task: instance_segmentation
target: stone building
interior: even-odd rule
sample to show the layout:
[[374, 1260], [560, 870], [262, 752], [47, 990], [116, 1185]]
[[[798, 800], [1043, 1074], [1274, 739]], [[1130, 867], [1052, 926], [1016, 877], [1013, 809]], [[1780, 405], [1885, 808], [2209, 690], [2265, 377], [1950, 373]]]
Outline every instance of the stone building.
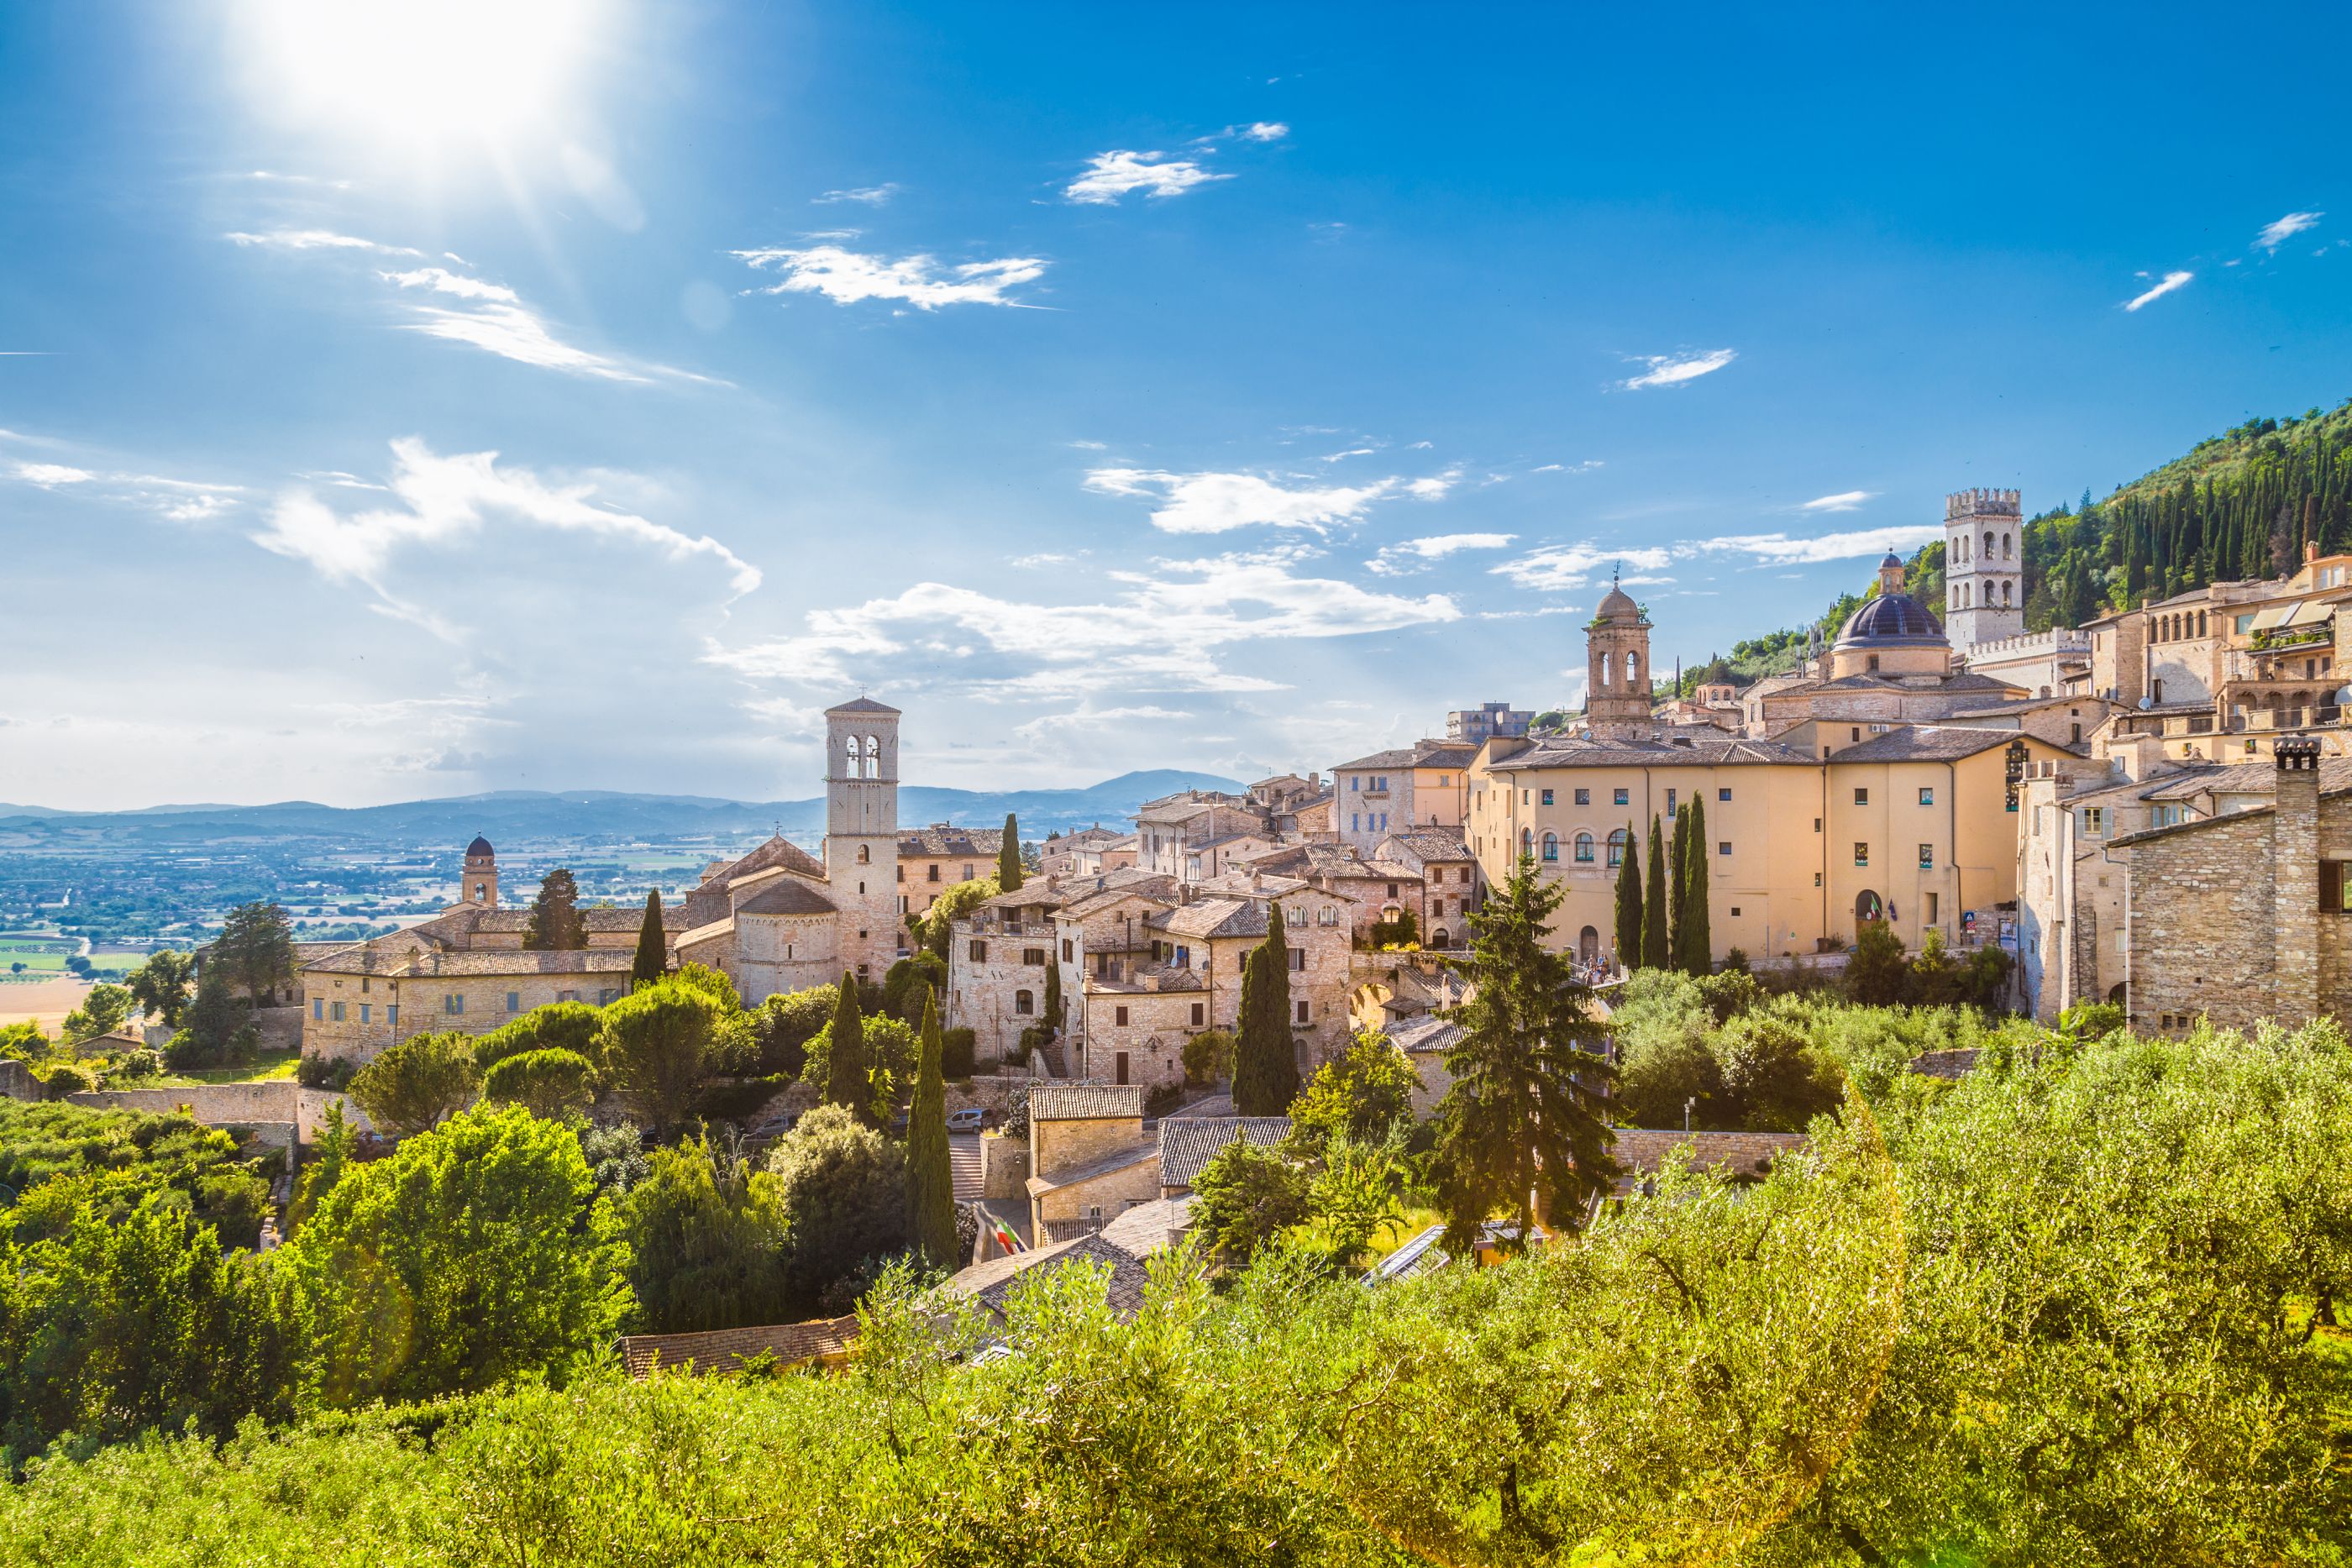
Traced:
[[1098, 1230], [1126, 1209], [1160, 1198], [1158, 1142], [1142, 1129], [1143, 1090], [1138, 1086], [1042, 1085], [1031, 1091], [1029, 1105], [1030, 1172], [1025, 1186], [1031, 1205], [1031, 1236], [1040, 1247]]
[[1459, 828], [1463, 821], [1468, 769], [1478, 754], [1475, 747], [1426, 738], [1408, 747], [1374, 753], [1340, 765], [1334, 769], [1333, 831], [1336, 840], [1369, 856], [1388, 835], [1415, 828]]
[[[982, 1059], [1002, 1060], [1015, 1051], [1024, 1030], [1045, 1025], [1050, 976], [1060, 964], [1055, 914], [1067, 900], [1061, 880], [1045, 877], [989, 899], [950, 925], [948, 989], [942, 1004], [945, 1027], [968, 1027], [975, 1031], [975, 1053]], [[1066, 1012], [1077, 976], [1074, 966], [1060, 968]]]
[[1601, 601], [1588, 628], [1588, 694], [1584, 717], [1584, 728], [1596, 737], [1645, 736], [1649, 730], [1654, 703], [1654, 673], [1650, 659], [1651, 623], [1644, 611], [1617, 585], [1613, 573], [1612, 588]]
[[1003, 833], [1002, 828], [965, 828], [938, 823], [929, 828], [901, 831], [898, 844], [898, 914], [922, 915], [950, 885], [997, 875]]
[[1507, 702], [1487, 702], [1474, 709], [1451, 711], [1446, 716], [1446, 740], [1475, 749], [1492, 737], [1518, 737], [1526, 736], [1536, 716], [1532, 710], [1516, 710]]
[[1039, 873], [1051, 878], [1098, 874], [1103, 868], [1099, 862], [1082, 866], [1082, 858], [1088, 853], [1098, 855], [1106, 849], [1127, 841], [1131, 850], [1131, 835], [1098, 824], [1074, 832], [1051, 834], [1041, 846]]
[[1979, 646], [2019, 636], [2024, 632], [2022, 522], [2020, 495], [2016, 490], [1976, 488], [1948, 496], [1945, 523], [1947, 604], [1944, 608], [1953, 644], [1964, 654]]
[[2352, 1019], [2352, 790], [2323, 788], [2320, 744], [2307, 737], [2279, 739], [2271, 756], [2276, 777], [2273, 804], [2122, 836], [2109, 847], [2128, 857], [2133, 879], [2126, 918], [2126, 1009], [2136, 1031], [2181, 1033], [2203, 1019], [2242, 1029], [2269, 1018], [2291, 1028], [2322, 1015]]

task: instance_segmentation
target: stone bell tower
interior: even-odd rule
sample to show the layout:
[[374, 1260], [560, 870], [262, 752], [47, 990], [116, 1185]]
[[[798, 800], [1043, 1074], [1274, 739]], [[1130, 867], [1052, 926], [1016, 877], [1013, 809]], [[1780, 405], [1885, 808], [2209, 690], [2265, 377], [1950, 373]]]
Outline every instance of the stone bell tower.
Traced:
[[477, 835], [466, 850], [457, 904], [494, 909], [499, 905], [498, 873], [493, 847], [484, 836]]
[[1584, 719], [1595, 737], [1622, 738], [1645, 737], [1650, 734], [1653, 700], [1649, 637], [1652, 625], [1638, 604], [1617, 586], [1613, 572], [1612, 589], [1601, 602], [1588, 629], [1588, 695]]
[[902, 946], [898, 881], [898, 710], [862, 696], [826, 710], [826, 831], [823, 847], [831, 898], [841, 916], [840, 946], [844, 960], [861, 977], [878, 984]]
[[1978, 644], [2022, 634], [2024, 628], [2023, 546], [2020, 491], [1976, 488], [1948, 496], [1945, 519], [1947, 607], [1943, 620], [1955, 652], [1963, 656]]

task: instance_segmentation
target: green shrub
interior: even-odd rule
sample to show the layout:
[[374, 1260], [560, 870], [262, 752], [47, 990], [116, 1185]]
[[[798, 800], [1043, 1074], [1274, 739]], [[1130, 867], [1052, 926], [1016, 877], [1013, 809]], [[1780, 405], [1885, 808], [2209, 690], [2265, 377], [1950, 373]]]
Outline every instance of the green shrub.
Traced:
[[594, 1100], [596, 1071], [588, 1060], [571, 1051], [542, 1049], [503, 1058], [491, 1067], [482, 1080], [483, 1097], [493, 1102], [518, 1104], [544, 1119], [560, 1120], [584, 1113]]
[[40, 1081], [48, 1098], [60, 1101], [70, 1093], [94, 1091], [98, 1086], [98, 1076], [90, 1067], [77, 1061], [56, 1061], [35, 1067], [35, 1074]]
[[1188, 1037], [1182, 1048], [1181, 1058], [1187, 1080], [1197, 1087], [1209, 1087], [1227, 1078], [1231, 1074], [1235, 1043], [1230, 1031], [1212, 1028]]
[[305, 1088], [341, 1091], [347, 1087], [358, 1070], [357, 1064], [346, 1058], [331, 1059], [315, 1052], [306, 1052], [298, 1061], [296, 1074], [298, 1082]]
[[1163, 1082], [1149, 1088], [1143, 1101], [1143, 1116], [1148, 1119], [1157, 1119], [1180, 1107], [1184, 1102], [1184, 1086], [1177, 1082]]
[[531, 1051], [552, 1050], [569, 1051], [584, 1059], [601, 1071], [604, 1066], [598, 1035], [604, 1016], [599, 1009], [581, 1002], [559, 1002], [530, 1009], [507, 1023], [476, 1038], [472, 1047], [476, 1066], [485, 1072], [505, 1059]]
[[950, 1081], [968, 1079], [973, 1074], [976, 1065], [976, 1031], [969, 1027], [959, 1026], [942, 1030], [941, 1039], [942, 1077]]

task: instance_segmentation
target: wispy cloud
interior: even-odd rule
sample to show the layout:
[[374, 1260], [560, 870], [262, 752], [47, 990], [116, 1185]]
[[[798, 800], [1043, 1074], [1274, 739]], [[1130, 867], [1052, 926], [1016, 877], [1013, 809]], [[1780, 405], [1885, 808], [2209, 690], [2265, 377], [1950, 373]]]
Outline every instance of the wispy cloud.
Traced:
[[1391, 476], [1352, 486], [1289, 482], [1275, 476], [1244, 472], [1175, 473], [1125, 467], [1090, 469], [1083, 484], [1087, 490], [1101, 495], [1155, 497], [1162, 503], [1150, 513], [1151, 524], [1170, 533], [1214, 534], [1253, 526], [1318, 529], [1360, 518], [1371, 504], [1406, 489], [1406, 481]]
[[1880, 493], [1863, 490], [1853, 490], [1819, 497], [1801, 504], [1798, 510], [1808, 513], [1841, 513], [1857, 510], [1864, 503], [1874, 498]]
[[1493, 574], [1502, 576], [1517, 587], [1542, 591], [1570, 591], [1589, 586], [1605, 567], [1627, 567], [1654, 571], [1672, 564], [1677, 552], [1668, 548], [1643, 547], [1609, 550], [1585, 542], [1543, 548], [1490, 569]]
[[2268, 252], [2273, 252], [2295, 235], [2315, 227], [2326, 214], [2319, 211], [2302, 211], [2290, 213], [2264, 225], [2256, 236], [2254, 246]]
[[917, 255], [894, 258], [856, 253], [826, 244], [812, 247], [738, 250], [730, 253], [754, 269], [781, 271], [780, 280], [757, 291], [767, 295], [817, 294], [845, 305], [871, 300], [900, 301], [928, 311], [951, 303], [1019, 307], [1024, 302], [1009, 298], [1006, 291], [1041, 277], [1048, 263], [1034, 257], [1003, 258], [942, 267], [933, 256]]
[[712, 643], [708, 661], [748, 676], [785, 679], [822, 687], [859, 681], [960, 691], [989, 698], [1097, 697], [1106, 691], [1262, 691], [1280, 689], [1277, 682], [1224, 670], [1215, 651], [1255, 641], [1347, 636], [1454, 621], [1461, 610], [1444, 594], [1414, 598], [1374, 592], [1349, 581], [1295, 576], [1292, 559], [1280, 551], [1150, 562], [1149, 570], [1108, 571], [1101, 576], [1114, 590], [1097, 603], [1025, 604], [939, 582], [920, 582], [895, 596], [809, 613], [805, 633], [734, 649]]
[[263, 233], [230, 232], [225, 237], [240, 246], [299, 252], [321, 250], [347, 250], [419, 258], [424, 253], [408, 247], [385, 245], [372, 240], [320, 229], [275, 230]]
[[1011, 564], [1018, 569], [1034, 570], [1072, 563], [1076, 559], [1073, 555], [1057, 552], [1036, 552], [1013, 559]]
[[1730, 536], [1694, 542], [1688, 549], [1713, 553], [1742, 553], [1771, 564], [1810, 564], [1911, 550], [1941, 538], [1944, 531], [1938, 524], [1893, 527], [1796, 538], [1782, 533]]
[[1114, 204], [1126, 194], [1139, 190], [1150, 197], [1163, 198], [1178, 195], [1206, 183], [1232, 177], [1209, 171], [1196, 161], [1167, 158], [1159, 152], [1110, 151], [1093, 156], [1085, 172], [1065, 189], [1064, 195], [1070, 202], [1093, 204]]
[[437, 266], [396, 272], [379, 272], [379, 277], [404, 289], [420, 287], [468, 299], [501, 301], [509, 304], [519, 303], [519, 298], [511, 289], [477, 278], [456, 274]]
[[1586, 460], [1574, 464], [1552, 463], [1539, 465], [1530, 470], [1531, 474], [1551, 473], [1558, 472], [1562, 473], [1578, 474], [1593, 471], [1604, 466], [1602, 460]]
[[1241, 130], [1240, 134], [1249, 141], [1259, 142], [1269, 142], [1282, 139], [1288, 135], [1290, 128], [1285, 122], [1255, 122]]
[[457, 641], [464, 632], [425, 604], [394, 590], [389, 571], [396, 557], [409, 549], [456, 547], [497, 524], [517, 524], [561, 532], [598, 536], [650, 548], [672, 561], [709, 560], [721, 567], [735, 597], [751, 591], [761, 582], [761, 571], [709, 535], [697, 536], [594, 501], [591, 484], [548, 484], [528, 468], [499, 466], [495, 451], [442, 456], [414, 437], [392, 442], [394, 466], [386, 485], [395, 504], [350, 514], [338, 512], [304, 489], [287, 492], [277, 500], [255, 542], [276, 553], [305, 562], [331, 582], [363, 585], [374, 592], [378, 612], [419, 625], [446, 640]]
[[813, 204], [828, 204], [849, 203], [873, 206], [887, 204], [901, 187], [896, 183], [886, 183], [871, 186], [827, 191], [812, 199]]
[[[69, 491], [92, 500], [128, 506], [152, 512], [176, 522], [202, 522], [231, 509], [244, 491], [241, 486], [182, 479], [142, 472], [103, 470], [59, 462], [17, 462], [0, 466], [0, 476], [49, 491]], [[54, 445], [62, 444], [42, 441], [37, 444]]]
[[2145, 291], [2124, 304], [2123, 308], [2128, 312], [2136, 312], [2155, 300], [2181, 288], [2192, 280], [2194, 274], [2188, 270], [2177, 270], [2166, 273], [2161, 280]]
[[1633, 361], [1649, 368], [1620, 383], [1626, 390], [1683, 385], [1729, 365], [1737, 357], [1736, 350], [1728, 349], [1653, 356], [1633, 356]]
[[290, 184], [340, 190], [348, 190], [353, 187], [350, 180], [331, 179], [266, 170], [252, 170], [243, 177], [257, 183]]
[[58, 464], [19, 462], [14, 465], [14, 475], [19, 480], [46, 488], [88, 483], [95, 480], [99, 476], [89, 470]]
[[1400, 575], [1424, 568], [1427, 564], [1464, 551], [1505, 549], [1515, 541], [1516, 535], [1498, 533], [1454, 533], [1405, 540], [1384, 548], [1366, 564], [1369, 570], [1381, 575]]

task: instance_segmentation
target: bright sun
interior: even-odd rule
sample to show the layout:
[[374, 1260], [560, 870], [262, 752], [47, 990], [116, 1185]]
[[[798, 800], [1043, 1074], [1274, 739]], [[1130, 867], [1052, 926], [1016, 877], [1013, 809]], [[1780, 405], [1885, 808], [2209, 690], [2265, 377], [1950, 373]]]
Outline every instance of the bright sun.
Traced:
[[603, 0], [247, 0], [241, 7], [247, 54], [266, 107], [373, 141], [430, 145], [470, 141], [497, 147], [524, 136], [557, 110], [583, 61], [604, 9]]

